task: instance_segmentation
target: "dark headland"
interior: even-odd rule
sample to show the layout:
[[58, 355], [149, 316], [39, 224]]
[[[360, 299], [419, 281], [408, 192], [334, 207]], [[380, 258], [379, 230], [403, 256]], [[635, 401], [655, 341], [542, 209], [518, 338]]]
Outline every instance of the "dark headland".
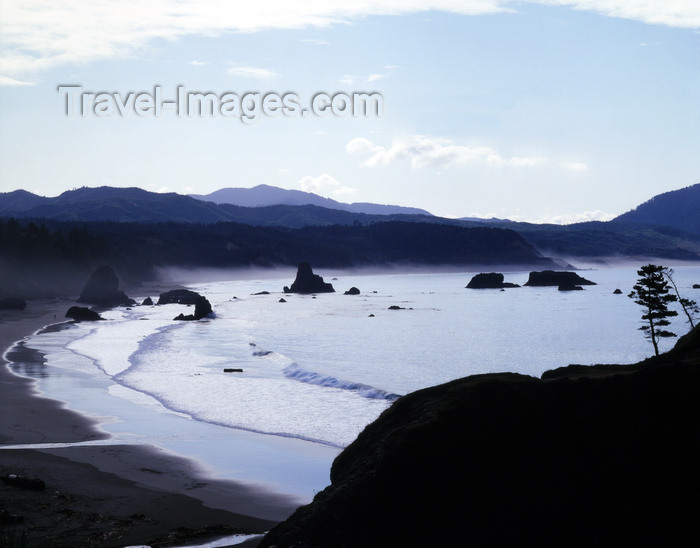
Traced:
[[700, 529], [700, 328], [696, 328], [665, 355], [633, 365], [570, 366], [546, 373], [541, 379], [510, 373], [473, 376], [402, 396], [335, 459], [331, 472], [331, 485], [266, 536], [259, 546], [285, 548], [472, 546], [477, 547], [622, 547], [699, 546]]

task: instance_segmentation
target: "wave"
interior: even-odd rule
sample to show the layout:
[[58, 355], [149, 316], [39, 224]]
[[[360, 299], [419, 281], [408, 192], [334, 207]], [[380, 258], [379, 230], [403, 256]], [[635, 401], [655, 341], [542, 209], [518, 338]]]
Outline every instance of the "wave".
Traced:
[[343, 380], [330, 376], [306, 370], [300, 367], [295, 362], [283, 369], [283, 374], [288, 378], [310, 384], [352, 391], [363, 397], [371, 399], [381, 399], [393, 401], [399, 398], [400, 394], [391, 393], [381, 389], [368, 385], [356, 382]]
[[335, 377], [307, 370], [303, 368], [286, 356], [260, 347], [254, 342], [248, 343], [252, 350], [252, 355], [258, 357], [267, 357], [285, 365], [282, 370], [283, 375], [290, 379], [305, 383], [331, 388], [335, 388], [355, 392], [360, 396], [370, 399], [375, 399], [391, 401], [398, 399], [401, 395], [393, 393], [368, 385], [356, 382], [339, 379]]

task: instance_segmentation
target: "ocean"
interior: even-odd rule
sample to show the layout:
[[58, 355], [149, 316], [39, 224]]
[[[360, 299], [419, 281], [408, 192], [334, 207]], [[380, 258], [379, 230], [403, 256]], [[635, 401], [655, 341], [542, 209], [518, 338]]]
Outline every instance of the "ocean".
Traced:
[[[13, 363], [12, 371], [36, 378], [43, 393], [96, 420], [113, 438], [98, 443], [146, 443], [196, 460], [210, 475], [235, 480], [306, 503], [329, 482], [330, 465], [334, 457], [400, 395], [469, 375], [508, 371], [538, 376], [546, 370], [570, 364], [631, 363], [652, 355], [652, 346], [639, 329], [642, 309], [627, 296], [637, 278], [636, 267], [627, 266], [578, 272], [598, 285], [585, 287], [585, 291], [561, 292], [555, 287], [525, 287], [501, 290], [474, 290], [464, 288], [475, 272], [429, 273], [399, 273], [339, 272], [316, 270], [337, 289], [335, 294], [285, 295], [281, 288], [294, 280], [293, 269], [245, 279], [233, 272], [229, 281], [204, 281], [188, 285], [211, 301], [216, 318], [192, 322], [173, 321], [180, 312], [188, 313], [184, 305], [142, 306], [104, 311], [105, 322], [72, 324], [64, 329], [49, 329], [29, 337], [24, 344], [45, 354], [45, 365]], [[678, 266], [675, 279], [683, 295], [694, 298], [692, 284], [700, 282], [700, 266]], [[525, 284], [528, 272], [505, 272], [506, 281]], [[689, 328], [681, 315], [672, 324], [680, 335]], [[343, 295], [352, 286], [360, 288], [361, 295]], [[673, 340], [664, 340], [661, 349], [671, 348]], [[140, 302], [148, 295], [131, 295]], [[623, 295], [612, 294], [619, 287]]]

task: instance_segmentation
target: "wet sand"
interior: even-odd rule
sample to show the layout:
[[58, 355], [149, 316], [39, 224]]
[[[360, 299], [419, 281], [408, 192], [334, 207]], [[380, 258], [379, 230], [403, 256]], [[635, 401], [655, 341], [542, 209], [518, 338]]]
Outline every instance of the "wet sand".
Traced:
[[[24, 538], [27, 546], [81, 546], [172, 545], [186, 542], [190, 535], [197, 533], [209, 538], [244, 532], [263, 532], [291, 513], [295, 506], [289, 500], [258, 492], [252, 488], [232, 481], [207, 478], [194, 462], [147, 445], [111, 445], [107, 434], [85, 416], [67, 409], [63, 403], [41, 396], [36, 389], [34, 381], [11, 373], [4, 358], [0, 364], [0, 475], [17, 474], [43, 479], [47, 488], [41, 492], [0, 484], [0, 503], [8, 513], [23, 518], [22, 523], [0, 524], [0, 545], [21, 546]], [[25, 311], [0, 311], [0, 352], [4, 352], [16, 342], [50, 324], [63, 321], [66, 310], [75, 303], [67, 300], [29, 302]], [[10, 447], [27, 444], [70, 443], [90, 441], [93, 445], [31, 449]], [[20, 346], [14, 352], [33, 352]], [[239, 546], [253, 546], [256, 540]]]

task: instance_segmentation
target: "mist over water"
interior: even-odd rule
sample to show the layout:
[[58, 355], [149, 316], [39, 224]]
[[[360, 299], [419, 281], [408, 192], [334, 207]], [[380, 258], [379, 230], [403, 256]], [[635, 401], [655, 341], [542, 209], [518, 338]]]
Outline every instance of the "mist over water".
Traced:
[[[160, 417], [167, 414], [195, 425], [265, 434], [334, 449], [322, 461], [348, 444], [399, 395], [473, 374], [508, 371], [538, 376], [545, 370], [574, 363], [632, 363], [652, 354], [652, 347], [639, 330], [641, 310], [627, 295], [637, 278], [635, 266], [580, 272], [598, 284], [581, 291], [561, 292], [555, 287], [524, 287], [504, 290], [472, 290], [464, 288], [474, 273], [367, 274], [317, 271], [334, 284], [337, 293], [313, 295], [284, 295], [281, 288], [293, 280], [294, 272], [287, 270], [285, 276], [199, 282], [190, 287], [208, 298], [217, 317], [196, 322], [177, 322], [172, 319], [186, 308], [181, 305], [123, 308], [104, 312], [105, 322], [81, 324], [32, 337], [24, 344], [47, 354], [40, 387], [49, 397], [63, 372], [73, 374], [97, 394], [83, 411], [120, 421], [120, 406], [145, 410], [150, 421], [130, 428], [157, 438]], [[692, 298], [691, 285], [700, 281], [700, 266], [675, 268], [678, 287]], [[504, 272], [506, 281], [525, 284], [528, 272]], [[673, 325], [680, 335], [688, 330], [680, 316]], [[342, 295], [352, 285], [362, 290], [359, 296]], [[53, 395], [71, 402], [79, 396], [64, 392]], [[310, 483], [323, 486], [317, 475]], [[667, 350], [674, 341], [661, 342]], [[206, 449], [197, 452], [206, 461]], [[243, 370], [227, 374], [224, 369]], [[388, 310], [393, 304], [403, 309]], [[612, 294], [619, 287], [623, 295]]]

